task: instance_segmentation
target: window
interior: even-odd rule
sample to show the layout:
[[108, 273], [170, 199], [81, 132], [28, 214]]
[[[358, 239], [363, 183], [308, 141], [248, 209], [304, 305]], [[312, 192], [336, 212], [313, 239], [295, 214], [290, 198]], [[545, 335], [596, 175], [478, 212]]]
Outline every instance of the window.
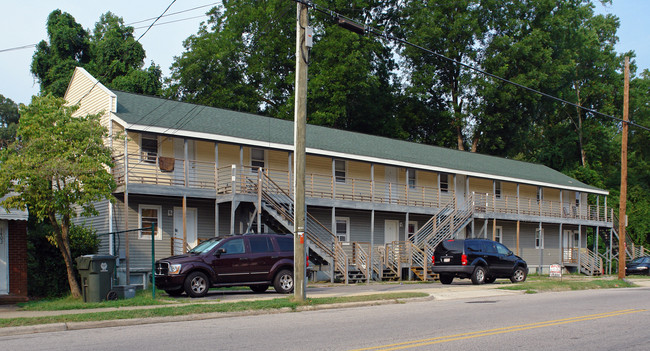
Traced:
[[280, 249], [280, 251], [294, 251], [294, 238], [292, 237], [286, 236], [288, 237], [277, 238], [277, 243]]
[[408, 172], [408, 185], [410, 189], [414, 189], [416, 186], [416, 170], [414, 169], [408, 169], [407, 174]]
[[543, 249], [544, 247], [544, 235], [543, 228], [536, 228], [535, 235], [535, 248], [538, 249]]
[[580, 206], [580, 192], [576, 192], [575, 195], [575, 200], [576, 208], [579, 208]]
[[[151, 228], [152, 223], [154, 226], [155, 240], [162, 240], [162, 231], [161, 227], [162, 219], [162, 211], [161, 206], [147, 205], [139, 205], [139, 228]], [[151, 240], [151, 231], [143, 229], [139, 233], [139, 239], [147, 239]]]
[[257, 170], [261, 168], [265, 168], [265, 151], [262, 149], [252, 148], [251, 151], [251, 167], [253, 168], [253, 172], [257, 172]]
[[444, 173], [440, 173], [439, 176], [439, 185], [441, 192], [448, 192], [449, 187], [448, 178], [448, 174]]
[[418, 229], [417, 226], [417, 222], [413, 221], [409, 221], [408, 228], [408, 237], [409, 239], [414, 236]]
[[243, 238], [237, 238], [229, 241], [224, 244], [220, 247], [226, 250], [225, 254], [241, 254], [245, 253], [245, 249], [244, 242]]
[[255, 237], [251, 236], [250, 238], [249, 236], [249, 241], [251, 252], [252, 253], [261, 253], [272, 252], [273, 248], [269, 238], [267, 237]]
[[501, 182], [499, 181], [494, 181], [494, 192], [496, 200], [501, 198]]
[[343, 160], [335, 160], [334, 162], [336, 183], [346, 183], [346, 162]]
[[339, 241], [345, 242], [349, 241], [349, 218], [345, 217], [336, 217], [336, 235]]
[[503, 245], [499, 244], [495, 244], [496, 246], [497, 253], [502, 255], [506, 255], [510, 254], [510, 250]]
[[141, 134], [141, 161], [149, 163], [155, 163], [158, 155], [158, 140], [156, 135], [150, 134]]
[[502, 243], [502, 230], [503, 232], [502, 226], [496, 226], [495, 229], [495, 237], [494, 241], [501, 243]]

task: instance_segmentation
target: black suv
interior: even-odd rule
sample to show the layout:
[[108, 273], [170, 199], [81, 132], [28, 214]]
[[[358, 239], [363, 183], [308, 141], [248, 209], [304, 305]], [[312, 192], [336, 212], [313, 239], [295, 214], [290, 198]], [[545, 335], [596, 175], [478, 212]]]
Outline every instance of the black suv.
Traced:
[[294, 285], [293, 273], [294, 257], [293, 247], [294, 243], [293, 235], [273, 234], [246, 234], [223, 237], [216, 237], [202, 242], [187, 253], [159, 260], [155, 264], [155, 283], [157, 288], [165, 290], [170, 296], [178, 296], [185, 292], [191, 297], [201, 297], [206, 295], [210, 287], [249, 286], [254, 292], [263, 293], [272, 284], [278, 293], [289, 293], [293, 291]]
[[431, 261], [432, 265], [431, 271], [438, 274], [442, 284], [451, 284], [454, 277], [465, 278], [471, 278], [473, 284], [493, 283], [496, 278], [509, 278], [513, 283], [525, 281], [528, 271], [527, 263], [503, 245], [495, 241], [483, 239], [450, 239], [442, 242], [436, 247]]

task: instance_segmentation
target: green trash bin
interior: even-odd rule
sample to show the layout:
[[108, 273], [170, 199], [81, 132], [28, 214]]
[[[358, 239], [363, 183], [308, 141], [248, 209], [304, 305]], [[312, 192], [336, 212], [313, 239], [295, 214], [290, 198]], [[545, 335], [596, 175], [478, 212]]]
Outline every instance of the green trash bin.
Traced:
[[113, 272], [115, 268], [115, 256], [107, 255], [84, 255], [76, 258], [77, 268], [81, 277], [81, 287], [84, 302], [100, 302], [106, 300], [113, 300], [117, 299], [118, 295], [112, 288]]

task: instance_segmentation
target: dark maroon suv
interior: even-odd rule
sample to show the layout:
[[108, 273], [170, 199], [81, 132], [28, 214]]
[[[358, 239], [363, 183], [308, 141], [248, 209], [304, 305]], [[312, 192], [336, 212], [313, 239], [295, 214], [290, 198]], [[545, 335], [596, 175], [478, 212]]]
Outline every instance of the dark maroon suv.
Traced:
[[224, 237], [216, 237], [202, 242], [186, 254], [174, 256], [159, 260], [155, 264], [155, 283], [157, 288], [165, 290], [170, 296], [179, 296], [184, 292], [191, 297], [205, 297], [210, 287], [248, 286], [255, 292], [262, 293], [272, 284], [278, 293], [291, 293], [294, 287], [293, 270], [293, 236], [282, 234], [247, 234]]

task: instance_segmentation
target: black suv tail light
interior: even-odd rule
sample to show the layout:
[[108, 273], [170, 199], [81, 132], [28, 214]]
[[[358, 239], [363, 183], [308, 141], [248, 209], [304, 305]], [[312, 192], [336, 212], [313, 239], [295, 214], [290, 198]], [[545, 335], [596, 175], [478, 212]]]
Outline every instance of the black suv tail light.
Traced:
[[467, 260], [467, 256], [466, 254], [462, 254], [461, 259], [461, 264], [463, 265], [467, 265], [468, 261]]
[[431, 261], [432, 265], [435, 265], [435, 255], [432, 255], [432, 257]]

